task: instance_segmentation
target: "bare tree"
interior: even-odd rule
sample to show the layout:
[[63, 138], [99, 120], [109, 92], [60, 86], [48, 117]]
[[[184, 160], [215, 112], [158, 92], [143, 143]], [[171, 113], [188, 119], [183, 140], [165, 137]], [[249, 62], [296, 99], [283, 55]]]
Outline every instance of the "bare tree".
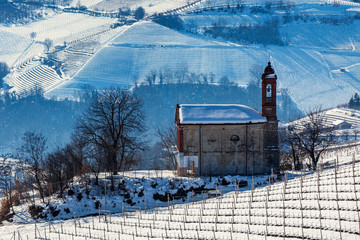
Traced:
[[176, 169], [177, 163], [175, 151], [176, 151], [176, 146], [177, 136], [176, 127], [172, 126], [170, 126], [170, 127], [162, 129], [163, 128], [158, 128], [157, 131], [157, 135], [160, 139], [162, 148], [166, 153], [167, 166], [174, 170]]
[[301, 156], [301, 152], [297, 143], [296, 135], [295, 134], [292, 128], [290, 126], [290, 128], [285, 130], [285, 129], [279, 132], [279, 139], [282, 146], [281, 153], [282, 151], [282, 156], [286, 155], [285, 158], [287, 158], [291, 159], [291, 165], [293, 166], [294, 170], [300, 170], [302, 165]]
[[[76, 126], [78, 133], [84, 136], [94, 147], [99, 149], [104, 153], [105, 169], [112, 172], [112, 175], [128, 166], [127, 163], [132, 162], [135, 152], [139, 150], [143, 150], [144, 143], [143, 138], [143, 134], [145, 130], [144, 125], [144, 115], [142, 109], [143, 103], [128, 91], [117, 88], [111, 88], [98, 93], [97, 97], [90, 106], [88, 110], [78, 119]], [[112, 185], [113, 188], [113, 180]]]
[[30, 169], [30, 173], [34, 181], [36, 187], [43, 202], [44, 202], [44, 188], [42, 184], [43, 178], [43, 171], [42, 167], [44, 162], [45, 156], [45, 152], [47, 148], [46, 143], [47, 141], [43, 134], [41, 133], [27, 131], [22, 138], [24, 143], [20, 148], [20, 152], [26, 164], [28, 164]]
[[51, 48], [53, 44], [53, 41], [51, 39], [47, 38], [44, 40], [45, 51], [46, 49], [47, 53]]
[[37, 34], [35, 33], [37, 32], [31, 32], [30, 34], [30, 38], [31, 38], [33, 42]]
[[294, 124], [290, 126], [291, 133], [297, 148], [311, 161], [307, 164], [309, 169], [316, 170], [319, 160], [321, 156], [329, 147], [335, 143], [334, 129], [328, 121], [325, 112], [321, 111], [320, 108], [316, 108], [311, 112], [304, 118], [298, 121]]

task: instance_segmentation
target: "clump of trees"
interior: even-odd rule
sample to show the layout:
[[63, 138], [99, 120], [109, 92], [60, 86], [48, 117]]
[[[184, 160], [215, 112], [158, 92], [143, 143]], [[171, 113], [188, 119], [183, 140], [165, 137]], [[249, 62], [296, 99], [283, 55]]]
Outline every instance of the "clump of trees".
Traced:
[[329, 147], [335, 144], [337, 140], [334, 131], [334, 127], [329, 122], [324, 111], [322, 111], [318, 108], [317, 108], [310, 112], [309, 112], [307, 116], [290, 124], [286, 130], [281, 133], [281, 140], [284, 145], [286, 145], [287, 151], [287, 159], [291, 161], [295, 169], [296, 170], [300, 170], [303, 164], [307, 165], [308, 169], [312, 170], [316, 170], [321, 157]]
[[[112, 176], [119, 171], [126, 170], [137, 162], [137, 153], [141, 151], [146, 147], [144, 122], [145, 118], [142, 109], [142, 101], [135, 97], [131, 92], [117, 88], [111, 88], [97, 93], [92, 97], [93, 101], [85, 112], [78, 118], [70, 142], [63, 147], [48, 151], [48, 140], [42, 132], [28, 131], [23, 135], [19, 150], [19, 155], [14, 158], [21, 159], [16, 168], [0, 163], [0, 188], [7, 200], [2, 205], [2, 211], [8, 215], [11, 208], [23, 198], [29, 200], [29, 196], [21, 197], [33, 188], [44, 203], [46, 197], [56, 193], [61, 198], [70, 181], [75, 176], [82, 176], [91, 171], [96, 177], [95, 185], [100, 171], [110, 171]], [[112, 178], [111, 190], [114, 190], [114, 182]]]
[[153, 19], [153, 21], [159, 24], [172, 29], [179, 30], [183, 30], [184, 28], [184, 21], [177, 15], [169, 15], [157, 14]]
[[232, 27], [224, 25], [221, 22], [213, 24], [213, 26], [205, 30], [204, 33], [215, 38], [219, 38], [220, 37], [226, 40], [234, 42], [251, 44], [249, 43], [272, 44], [279, 45], [283, 45], [284, 43], [281, 38], [280, 30], [279, 29], [280, 25], [280, 21], [277, 17], [273, 17], [262, 24], [242, 25]]
[[0, 89], [3, 88], [4, 82], [4, 80], [3, 80], [6, 75], [10, 73], [10, 71], [8, 65], [4, 62], [0, 62]]
[[358, 109], [359, 111], [360, 107], [360, 98], [358, 94], [359, 93], [355, 93], [350, 99], [348, 105], [348, 107], [354, 109]]

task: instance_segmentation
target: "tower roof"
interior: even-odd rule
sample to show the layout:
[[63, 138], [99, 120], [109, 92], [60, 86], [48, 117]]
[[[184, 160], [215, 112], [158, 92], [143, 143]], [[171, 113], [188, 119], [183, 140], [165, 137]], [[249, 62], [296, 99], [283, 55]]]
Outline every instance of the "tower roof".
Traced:
[[275, 73], [272, 67], [270, 62], [268, 62], [268, 64], [264, 71], [265, 76], [266, 75], [270, 74], [274, 74]]

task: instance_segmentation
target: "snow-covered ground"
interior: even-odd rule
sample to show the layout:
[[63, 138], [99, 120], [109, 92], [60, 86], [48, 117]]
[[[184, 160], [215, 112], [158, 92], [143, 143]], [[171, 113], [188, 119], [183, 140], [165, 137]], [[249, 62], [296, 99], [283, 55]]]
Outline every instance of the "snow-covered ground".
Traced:
[[[25, 224], [7, 223], [0, 228], [2, 232], [1, 239], [10, 239], [14, 237], [22, 239], [84, 239], [199, 239], [277, 239], [281, 238], [290, 239], [359, 239], [360, 227], [360, 181], [359, 146], [344, 151], [336, 151], [323, 160], [335, 164], [334, 156], [338, 156], [338, 167], [334, 168], [332, 164], [326, 164], [329, 168], [313, 173], [309, 172], [305, 174], [295, 173], [288, 173], [285, 180], [260, 186], [241, 188], [227, 192], [220, 196], [209, 198], [205, 195], [199, 195], [194, 199], [190, 193], [182, 202], [165, 202], [165, 206], [155, 208], [143, 205], [140, 209], [132, 208], [119, 202], [112, 202], [110, 194], [107, 211], [112, 212], [108, 214], [106, 220], [104, 214], [104, 204], [101, 208], [101, 216], [96, 215], [80, 219], [76, 213], [71, 212], [73, 219], [69, 220], [59, 220], [45, 219], [38, 222]], [[85, 197], [70, 207], [79, 211], [85, 208], [81, 205], [87, 202]], [[114, 203], [119, 205], [120, 213], [112, 213]], [[227, 187], [220, 187], [216, 189], [220, 192]], [[18, 218], [15, 222], [19, 222], [27, 218]], [[72, 197], [67, 197], [66, 201], [70, 201]], [[188, 181], [186, 186], [191, 186]]]

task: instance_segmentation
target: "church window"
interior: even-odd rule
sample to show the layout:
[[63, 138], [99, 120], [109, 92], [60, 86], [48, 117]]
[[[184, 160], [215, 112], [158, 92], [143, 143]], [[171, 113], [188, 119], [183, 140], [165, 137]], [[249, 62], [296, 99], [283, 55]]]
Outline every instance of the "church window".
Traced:
[[236, 135], [232, 135], [230, 138], [230, 141], [234, 142], [238, 142], [240, 139], [239, 140], [239, 136]]
[[271, 97], [271, 90], [272, 92], [271, 86], [269, 83], [266, 88], [266, 97]]

